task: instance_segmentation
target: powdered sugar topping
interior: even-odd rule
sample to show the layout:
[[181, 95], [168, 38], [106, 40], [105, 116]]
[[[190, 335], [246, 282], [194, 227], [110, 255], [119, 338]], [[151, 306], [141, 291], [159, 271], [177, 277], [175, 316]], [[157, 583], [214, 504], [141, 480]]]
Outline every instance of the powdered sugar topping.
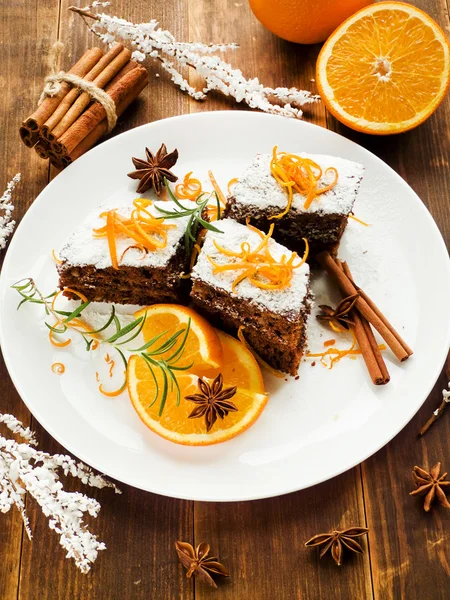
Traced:
[[[342, 158], [325, 155], [300, 153], [301, 157], [310, 158], [322, 168], [323, 175], [318, 187], [325, 186], [333, 180], [333, 174], [325, 173], [326, 169], [333, 167], [338, 171], [338, 180], [335, 186], [315, 199], [306, 211], [304, 207], [305, 196], [295, 192], [293, 196], [292, 210], [299, 212], [305, 212], [331, 214], [347, 214], [351, 212], [364, 171], [363, 165]], [[270, 168], [271, 154], [261, 154], [256, 156], [254, 161], [239, 179], [234, 189], [233, 195], [236, 199], [236, 205], [240, 208], [256, 207], [262, 210], [271, 212], [271, 208], [275, 209], [274, 214], [287, 206], [287, 195], [271, 174]]]
[[[192, 279], [198, 279], [210, 285], [251, 301], [275, 313], [284, 315], [292, 320], [297, 319], [303, 306], [309, 283], [309, 267], [306, 263], [294, 270], [292, 279], [288, 287], [278, 290], [261, 289], [255, 286], [247, 279], [238, 284], [235, 292], [232, 291], [232, 285], [240, 271], [229, 271], [213, 274], [213, 267], [209, 260], [208, 255], [216, 264], [226, 264], [235, 259], [220, 252], [214, 245], [214, 240], [224, 248], [235, 251], [239, 251], [243, 242], [248, 242], [252, 249], [259, 245], [261, 238], [247, 227], [238, 223], [231, 219], [223, 219], [216, 226], [224, 233], [207, 232], [204, 244], [192, 273]], [[284, 254], [288, 260], [292, 253], [283, 246], [271, 239], [269, 243], [269, 249], [273, 257], [279, 261]]]
[[[92, 230], [105, 226], [105, 220], [98, 215], [112, 207], [98, 207], [90, 214], [74, 232], [59, 253], [60, 259], [68, 266], [81, 266], [92, 265], [98, 269], [104, 269], [112, 266], [107, 237], [95, 238]], [[174, 219], [165, 220], [165, 224], [172, 225], [167, 231], [167, 245], [163, 248], [143, 255], [138, 249], [132, 248], [127, 251], [119, 263], [120, 266], [141, 267], [164, 267], [175, 254], [186, 229], [188, 217], [182, 217]], [[163, 216], [157, 209], [158, 204], [167, 211], [174, 211], [177, 207], [173, 201], [154, 202], [146, 209], [155, 217]], [[116, 236], [117, 256], [120, 258], [125, 250], [137, 242], [121, 234]], [[117, 208], [117, 213], [125, 217], [129, 217], [133, 208], [132, 202]]]

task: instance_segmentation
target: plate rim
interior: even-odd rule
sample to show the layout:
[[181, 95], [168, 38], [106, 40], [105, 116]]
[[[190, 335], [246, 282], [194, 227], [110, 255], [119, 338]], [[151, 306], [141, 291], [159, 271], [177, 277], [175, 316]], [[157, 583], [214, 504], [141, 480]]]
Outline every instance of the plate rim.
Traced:
[[[427, 393], [418, 406], [411, 414], [406, 415], [400, 426], [390, 433], [383, 440], [354, 461], [340, 469], [334, 470], [332, 475], [326, 474], [300, 487], [294, 483], [272, 492], [241, 495], [224, 499], [217, 497], [213, 493], [209, 496], [166, 492], [156, 484], [147, 486], [137, 484], [121, 476], [120, 480], [108, 470], [97, 466], [99, 461], [84, 457], [84, 452], [74, 452], [52, 428], [46, 424], [39, 411], [32, 410], [25, 398], [20, 380], [9, 360], [8, 351], [4, 349], [3, 313], [0, 309], [0, 344], [6, 368], [21, 399], [36, 420], [63, 448], [87, 464], [110, 478], [144, 491], [164, 496], [185, 500], [212, 502], [229, 502], [248, 501], [275, 497], [306, 489], [327, 481], [351, 469], [365, 461], [385, 446], [402, 431], [420, 409], [428, 397], [438, 379], [446, 360], [450, 343], [450, 319], [447, 324], [446, 346], [442, 351], [442, 357], [431, 375]], [[184, 120], [211, 118], [219, 118], [224, 115], [236, 119], [257, 119], [286, 120], [285, 117], [258, 112], [239, 110], [222, 110], [220, 111], [205, 111], [168, 117], [140, 125], [119, 134], [97, 145], [67, 167], [65, 171], [74, 170], [74, 163], [82, 163], [104, 151], [104, 146], [114, 145], [119, 139], [132, 134], [138, 129], [150, 129], [156, 124]], [[389, 170], [418, 200], [417, 204], [435, 233], [434, 239], [439, 246], [438, 252], [447, 257], [447, 276], [450, 281], [450, 260], [447, 247], [439, 228], [425, 204], [411, 186], [389, 165], [369, 150], [340, 134], [316, 124], [298, 119], [299, 126], [324, 129], [330, 134], [344, 139], [346, 143], [356, 147]], [[17, 232], [22, 228], [22, 223], [27, 223], [32, 217], [37, 205], [44, 200], [40, 199], [61, 173], [42, 189], [20, 221], [9, 244], [4, 257], [2, 270], [0, 274], [0, 296], [4, 293], [5, 283], [1, 273], [12, 260]]]

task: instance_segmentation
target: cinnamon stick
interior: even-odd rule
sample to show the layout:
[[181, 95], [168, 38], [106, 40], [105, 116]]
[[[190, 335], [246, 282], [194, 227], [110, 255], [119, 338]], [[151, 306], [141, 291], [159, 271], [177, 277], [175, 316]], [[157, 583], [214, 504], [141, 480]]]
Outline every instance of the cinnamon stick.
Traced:
[[[96, 101], [80, 116], [58, 140], [65, 148], [65, 153], [70, 155], [74, 150], [95, 128], [106, 116], [104, 108]], [[119, 105], [124, 104], [128, 101], [128, 105], [134, 98], [136, 89], [143, 89], [148, 82], [148, 72], [143, 66], [137, 66], [117, 81], [114, 85], [108, 86], [109, 89], [106, 90], [116, 105], [116, 110]]]
[[[361, 316], [356, 308], [351, 311], [351, 318], [354, 324], [354, 332], [358, 342], [360, 350], [372, 380], [375, 385], [384, 385], [390, 381], [390, 376], [374, 335], [369, 323], [362, 315]], [[347, 263], [336, 259], [336, 262], [349, 279], [353, 279]]]
[[[52, 164], [58, 168], [62, 168], [73, 162], [66, 151], [66, 148], [61, 144], [59, 140], [52, 141], [49, 156]], [[77, 153], [76, 157], [80, 156], [96, 143], [101, 136], [107, 133], [108, 129], [107, 120], [105, 120], [95, 128], [97, 135], [93, 133], [94, 130], [88, 134], [89, 140], [87, 140], [79, 150], [78, 147], [73, 151]], [[104, 90], [109, 92], [109, 89], [117, 84], [121, 78], [138, 66], [137, 62], [130, 60], [109, 83]], [[116, 107], [117, 114], [120, 115], [120, 107]], [[147, 79], [143, 87], [147, 84]], [[63, 156], [65, 160], [61, 160]], [[138, 93], [143, 89], [142, 87]]]
[[40, 158], [45, 159], [49, 158], [51, 152], [50, 148], [50, 144], [45, 140], [41, 139], [39, 139], [36, 144], [35, 143], [34, 149], [39, 156]]
[[[400, 361], [404, 361], [412, 354], [412, 350], [408, 346], [408, 351], [400, 342], [401, 338], [386, 318], [381, 319], [379, 315], [369, 305], [361, 293], [356, 302], [356, 306], [361, 314], [378, 332], [385, 341], [394, 354]], [[316, 258], [318, 262], [336, 281], [341, 290], [347, 295], [353, 295], [358, 291], [355, 285], [336, 263], [328, 252], [321, 252]]]
[[[57, 159], [58, 165], [66, 166], [71, 162], [75, 160], [87, 151], [103, 136], [107, 133], [108, 129], [107, 119], [105, 118], [80, 142], [68, 156], [60, 157]], [[146, 86], [148, 82], [148, 77], [139, 80], [135, 87], [130, 90], [128, 95], [124, 97], [116, 107], [117, 113], [119, 117], [137, 97]]]
[[[91, 97], [87, 92], [82, 92], [61, 120], [52, 131], [53, 135], [57, 138], [61, 137], [78, 118], [84, 111], [92, 101]], [[93, 81], [94, 84], [103, 89], [123, 67], [126, 64], [130, 61], [131, 53], [127, 48], [123, 48], [122, 50], [106, 67]]]
[[[63, 99], [55, 111], [47, 120], [42, 128], [41, 135], [49, 141], [55, 140], [59, 134], [52, 131], [66, 114], [80, 95], [80, 90], [74, 86]], [[85, 81], [94, 81], [122, 51], [124, 48], [122, 44], [117, 43], [102, 57], [84, 77]], [[103, 85], [109, 81], [108, 79]]]
[[[392, 327], [389, 322], [372, 300], [367, 295], [367, 294], [354, 283], [351, 277], [349, 277], [357, 290], [359, 291], [361, 297], [366, 301], [369, 306], [373, 311], [387, 327]], [[413, 353], [412, 350], [402, 338], [398, 332], [392, 328], [392, 330], [398, 341], [410, 357]]]
[[[46, 98], [39, 106], [33, 114], [24, 121], [19, 131], [22, 141], [29, 147], [33, 147], [39, 139], [40, 128], [45, 122], [50, 117], [71, 88], [66, 82], [61, 83], [61, 91], [55, 96]], [[70, 70], [69, 73], [84, 77], [100, 59], [103, 54], [102, 50], [98, 48], [92, 48], [86, 52]]]

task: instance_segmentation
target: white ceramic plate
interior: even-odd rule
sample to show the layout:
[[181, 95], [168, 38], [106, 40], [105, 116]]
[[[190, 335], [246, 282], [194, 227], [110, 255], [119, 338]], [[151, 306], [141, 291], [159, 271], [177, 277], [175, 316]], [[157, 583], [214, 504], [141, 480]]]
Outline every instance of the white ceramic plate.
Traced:
[[[436, 225], [418, 197], [398, 175], [374, 155], [341, 136], [309, 123], [256, 113], [229, 111], [196, 114], [168, 119], [138, 127], [96, 147], [56, 177], [30, 207], [15, 234], [4, 262], [0, 287], [0, 339], [6, 364], [18, 391], [32, 413], [54, 438], [83, 461], [119, 480], [145, 490], [179, 498], [215, 501], [230, 501], [263, 498], [298, 490], [324, 481], [356, 465], [382, 447], [405, 426], [426, 399], [441, 370], [448, 349], [450, 334], [450, 271], [447, 251]], [[344, 359], [331, 371], [307, 361], [301, 365], [299, 381], [266, 379], [271, 400], [253, 428], [227, 443], [201, 448], [180, 447], [156, 436], [140, 422], [125, 394], [117, 398], [107, 399], [97, 391], [92, 365], [81, 348], [54, 349], [48, 342], [40, 307], [27, 305], [17, 312], [18, 296], [9, 286], [20, 278], [32, 276], [43, 291], [53, 291], [57, 280], [51, 250], [60, 248], [75, 225], [98, 204], [135, 197], [136, 184], [125, 175], [132, 169], [131, 156], [142, 156], [146, 145], [156, 150], [163, 141], [170, 150], [177, 146], [180, 158], [175, 171], [181, 176], [191, 170], [205, 180], [211, 168], [222, 185], [239, 174], [258, 152], [269, 152], [276, 143], [282, 150], [325, 153], [359, 161], [367, 167], [354, 214], [372, 224], [366, 228], [351, 220], [341, 246], [341, 256], [349, 260], [354, 276], [400, 331], [416, 352], [411, 359], [400, 365], [388, 351], [386, 355], [392, 381], [382, 388], [372, 385], [362, 360]], [[310, 351], [319, 349], [331, 334], [314, 322], [311, 328]], [[313, 281], [319, 300], [328, 300], [325, 275]], [[49, 369], [56, 360], [66, 364], [66, 373], [59, 377]]]

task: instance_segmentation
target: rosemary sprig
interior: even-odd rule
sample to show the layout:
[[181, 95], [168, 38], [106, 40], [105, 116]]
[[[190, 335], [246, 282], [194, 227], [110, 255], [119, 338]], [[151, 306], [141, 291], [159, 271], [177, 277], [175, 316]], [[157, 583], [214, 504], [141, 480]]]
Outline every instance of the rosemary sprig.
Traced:
[[165, 219], [174, 219], [184, 217], [189, 217], [185, 233], [185, 247], [187, 256], [191, 255], [193, 246], [196, 242], [200, 227], [218, 233], [223, 233], [208, 221], [205, 220], [202, 215], [213, 196], [217, 205], [218, 215], [217, 219], [220, 219], [221, 213], [221, 207], [219, 198], [216, 192], [209, 194], [202, 192], [193, 202], [193, 208], [185, 207], [175, 196], [169, 186], [169, 182], [165, 179], [164, 181], [170, 197], [174, 202], [178, 208], [176, 208], [172, 212], [156, 206], [157, 210], [163, 215]]
[[[155, 384], [155, 395], [149, 406], [153, 406], [156, 401], [160, 398], [159, 415], [163, 413], [169, 391], [176, 390], [176, 405], [180, 405], [181, 395], [179, 386], [176, 376], [176, 372], [190, 369], [193, 363], [181, 366], [179, 362], [182, 357], [191, 326], [190, 318], [186, 326], [174, 332], [168, 339], [161, 340], [170, 333], [166, 331], [156, 336], [140, 347], [133, 349], [125, 347], [140, 334], [145, 324], [147, 313], [122, 327], [117, 317], [114, 305], [112, 305], [110, 315], [106, 321], [100, 328], [90, 331], [80, 331], [72, 321], [81, 315], [90, 302], [83, 302], [72, 312], [53, 309], [50, 299], [54, 298], [57, 292], [44, 296], [37, 287], [33, 279], [29, 278], [18, 282], [11, 287], [17, 291], [22, 298], [17, 308], [26, 303], [33, 303], [43, 305], [47, 315], [51, 315], [55, 318], [57, 326], [44, 322], [49, 330], [58, 334], [63, 334], [70, 328], [79, 332], [86, 343], [86, 351], [90, 350], [94, 340], [103, 344], [110, 344], [119, 354], [124, 364], [126, 373], [127, 361], [124, 352], [128, 352], [139, 355], [146, 362]], [[97, 335], [107, 330], [111, 326], [115, 326], [115, 332], [107, 338], [103, 339]], [[127, 373], [120, 389], [125, 389], [127, 382]], [[162, 376], [162, 386], [158, 383], [157, 372]]]

